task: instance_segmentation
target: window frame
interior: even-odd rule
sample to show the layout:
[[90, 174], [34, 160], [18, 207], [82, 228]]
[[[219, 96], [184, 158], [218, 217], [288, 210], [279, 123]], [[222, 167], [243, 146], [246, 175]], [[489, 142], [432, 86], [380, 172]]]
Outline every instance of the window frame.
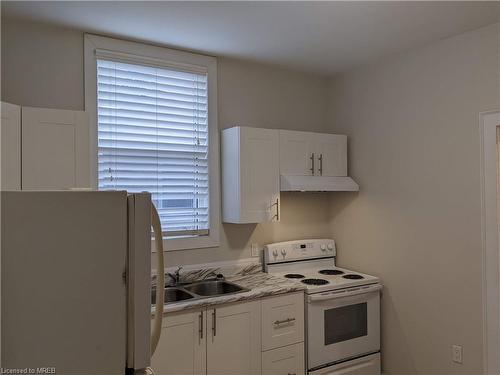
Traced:
[[90, 153], [90, 172], [92, 188], [97, 189], [98, 183], [97, 92], [97, 65], [96, 50], [105, 51], [111, 55], [120, 56], [121, 59], [129, 59], [131, 63], [138, 63], [190, 69], [206, 69], [208, 73], [207, 81], [208, 87], [208, 125], [209, 147], [208, 157], [209, 189], [209, 234], [205, 236], [179, 237], [163, 239], [165, 251], [215, 247], [219, 246], [220, 237], [220, 191], [219, 162], [220, 158], [218, 130], [217, 105], [217, 61], [215, 57], [191, 53], [173, 49], [129, 41], [100, 36], [86, 33], [84, 37], [84, 74], [85, 96], [85, 110], [89, 117]]

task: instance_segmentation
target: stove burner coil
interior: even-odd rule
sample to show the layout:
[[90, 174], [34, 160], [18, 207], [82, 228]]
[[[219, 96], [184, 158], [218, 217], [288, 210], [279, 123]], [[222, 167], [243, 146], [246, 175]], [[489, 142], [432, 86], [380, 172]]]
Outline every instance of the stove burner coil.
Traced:
[[296, 279], [301, 279], [305, 277], [304, 275], [298, 274], [288, 274], [284, 275], [285, 278]]
[[320, 274], [329, 275], [339, 275], [344, 274], [344, 272], [340, 270], [334, 269], [324, 269], [319, 271]]
[[360, 275], [354, 274], [346, 274], [348, 275], [344, 275], [343, 278], [348, 279], [352, 279], [354, 280], [359, 279], [363, 279], [364, 277]]
[[329, 283], [328, 281], [323, 279], [318, 279], [313, 278], [309, 279], [305, 279], [300, 281], [303, 283], [309, 285], [324, 285]]

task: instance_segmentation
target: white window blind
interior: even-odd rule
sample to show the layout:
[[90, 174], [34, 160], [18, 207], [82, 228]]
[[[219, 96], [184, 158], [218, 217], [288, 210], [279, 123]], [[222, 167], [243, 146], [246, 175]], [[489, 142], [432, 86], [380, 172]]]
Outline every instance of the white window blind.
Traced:
[[165, 236], [200, 236], [209, 234], [209, 210], [207, 74], [196, 73], [161, 67], [127, 63], [97, 58], [98, 159], [98, 185], [100, 190], [126, 190], [130, 192], [149, 191], [158, 210]]

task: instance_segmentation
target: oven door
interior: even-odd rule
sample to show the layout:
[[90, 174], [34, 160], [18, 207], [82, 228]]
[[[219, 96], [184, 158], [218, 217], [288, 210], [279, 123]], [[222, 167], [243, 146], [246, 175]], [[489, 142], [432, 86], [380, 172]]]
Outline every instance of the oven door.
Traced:
[[308, 370], [365, 354], [380, 351], [380, 299], [379, 292], [382, 286], [378, 284], [369, 285], [309, 295], [308, 297]]

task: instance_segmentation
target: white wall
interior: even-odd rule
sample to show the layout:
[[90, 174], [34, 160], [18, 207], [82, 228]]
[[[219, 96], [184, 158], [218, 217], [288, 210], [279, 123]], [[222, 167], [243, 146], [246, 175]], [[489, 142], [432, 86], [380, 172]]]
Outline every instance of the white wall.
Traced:
[[[499, 25], [461, 35], [360, 68], [332, 79], [327, 87], [324, 78], [226, 58], [219, 58], [219, 128], [225, 128], [233, 124], [345, 133], [349, 135], [350, 173], [361, 185], [360, 193], [322, 194], [287, 193], [282, 196], [282, 222], [278, 224], [254, 225], [223, 225], [220, 248], [182, 251], [167, 254], [167, 265], [235, 259], [250, 256], [249, 243], [262, 243], [311, 236], [334, 236], [338, 242], [339, 264], [380, 276], [385, 286], [382, 300], [383, 366], [386, 374], [403, 375], [480, 374], [482, 369], [481, 256], [478, 112], [500, 107], [499, 80]], [[24, 105], [79, 109], [83, 108], [82, 32], [28, 22], [2, 20], [2, 99]], [[451, 345], [455, 343], [464, 345], [464, 365], [451, 364]]]
[[[348, 134], [350, 142], [350, 172], [361, 187], [359, 194], [331, 196], [331, 226], [338, 244], [340, 265], [354, 268], [380, 276], [385, 287], [382, 300], [382, 333], [383, 367], [386, 374], [409, 375], [482, 374], [481, 239], [479, 112], [500, 107], [499, 81], [500, 23], [458, 36], [354, 70], [330, 80], [330, 131]], [[464, 361], [462, 366], [451, 362], [451, 344], [459, 344], [464, 346]]]
[[[32, 22], [2, 18], [2, 100], [23, 105], [69, 109], [84, 109], [83, 58], [83, 32]], [[219, 57], [218, 62], [219, 128], [236, 125], [322, 131], [326, 126], [327, 104], [327, 83], [324, 77], [293, 72], [275, 67]], [[325, 194], [301, 194], [285, 193], [281, 198], [282, 222], [257, 225], [221, 225], [221, 244], [219, 248], [167, 252], [166, 261], [168, 266], [180, 264], [201, 263], [251, 257], [250, 244], [255, 242], [260, 244], [303, 237], [328, 236], [330, 232], [328, 198]]]

